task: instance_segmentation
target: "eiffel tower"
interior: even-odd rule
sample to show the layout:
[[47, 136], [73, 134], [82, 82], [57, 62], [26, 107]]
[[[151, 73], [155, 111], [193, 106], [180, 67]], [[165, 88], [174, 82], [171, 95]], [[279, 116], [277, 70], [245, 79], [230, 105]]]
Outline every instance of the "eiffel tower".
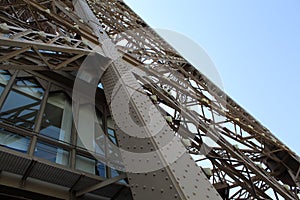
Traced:
[[180, 199], [300, 199], [300, 160], [298, 156], [182, 56], [121, 0], [0, 0], [0, 145], [0, 197], [4, 199], [102, 199], [121, 200]]

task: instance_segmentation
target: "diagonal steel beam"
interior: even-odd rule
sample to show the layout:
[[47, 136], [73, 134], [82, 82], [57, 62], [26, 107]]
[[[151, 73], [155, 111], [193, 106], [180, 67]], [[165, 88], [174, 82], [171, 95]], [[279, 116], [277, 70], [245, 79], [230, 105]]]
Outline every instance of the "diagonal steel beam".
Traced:
[[77, 197], [81, 196], [85, 194], [96, 190], [107, 186], [117, 182], [127, 177], [126, 176], [125, 174], [124, 174], [122, 174], [118, 176], [113, 178], [108, 179], [102, 182], [95, 185], [93, 185], [84, 189], [77, 191], [75, 195], [77, 196], [75, 197]]
[[0, 62], [2, 62], [9, 59], [14, 57], [27, 51], [31, 49], [33, 47], [28, 46], [24, 46], [26, 47], [23, 47], [20, 49], [12, 52], [0, 57]]

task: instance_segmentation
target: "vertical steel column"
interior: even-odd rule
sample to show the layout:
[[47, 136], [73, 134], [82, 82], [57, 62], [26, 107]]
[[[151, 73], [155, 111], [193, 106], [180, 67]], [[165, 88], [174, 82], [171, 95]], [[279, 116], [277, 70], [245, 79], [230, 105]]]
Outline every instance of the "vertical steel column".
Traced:
[[[84, 19], [93, 30], [98, 37], [106, 56], [114, 60], [102, 76], [101, 80], [104, 87], [105, 95], [110, 109], [113, 109], [113, 101], [119, 102], [120, 107], [124, 106], [129, 108], [130, 115], [121, 109], [116, 111], [114, 117], [121, 116], [121, 122], [117, 123], [116, 132], [120, 148], [122, 148], [121, 153], [134, 199], [152, 200], [153, 199], [190, 199], [194, 200], [217, 199], [221, 198], [200, 168], [186, 151], [179, 138], [174, 137], [174, 133], [171, 128], [167, 125], [164, 118], [155, 107], [151, 111], [155, 118], [154, 120], [164, 125], [161, 127], [157, 134], [153, 135], [148, 125], [152, 119], [149, 112], [149, 108], [153, 108], [153, 104], [147, 95], [140, 93], [140, 91], [135, 91], [139, 86], [134, 74], [130, 72], [133, 68], [131, 65], [118, 58], [118, 50], [103, 30], [97, 18], [84, 0], [74, 1], [75, 12]], [[132, 120], [138, 127], [131, 127], [131, 133], [123, 131], [121, 124], [131, 126]], [[132, 137], [132, 133], [141, 137]], [[116, 87], [118, 92], [114, 93]], [[176, 158], [168, 158], [174, 156]]]

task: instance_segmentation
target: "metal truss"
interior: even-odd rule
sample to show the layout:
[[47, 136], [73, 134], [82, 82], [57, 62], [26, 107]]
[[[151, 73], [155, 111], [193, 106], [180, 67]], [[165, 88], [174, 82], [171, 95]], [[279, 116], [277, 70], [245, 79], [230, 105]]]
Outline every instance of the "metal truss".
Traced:
[[0, 35], [1, 55], [0, 60], [2, 69], [16, 69], [39, 70], [61, 70], [70, 71], [77, 70], [85, 56], [95, 52], [91, 50], [99, 44], [96, 37], [92, 35], [89, 27], [83, 24], [79, 18], [63, 2], [57, 1], [12, 1], [0, 1], [0, 5], [1, 9], [0, 16], [1, 23], [0, 28]]
[[[123, 55], [124, 60], [147, 75], [134, 74], [137, 81], [143, 88], [143, 94], [147, 95], [166, 118], [167, 122], [174, 132], [186, 145], [187, 150], [192, 156], [197, 164], [203, 168], [212, 183], [224, 199], [299, 199], [300, 177], [300, 158], [280, 141], [267, 129], [189, 63], [154, 31], [121, 0], [87, 0], [88, 4], [107, 35]], [[76, 71], [86, 56], [94, 51], [96, 45], [102, 46], [101, 42], [90, 26], [77, 16], [71, 1], [15, 0], [1, 0], [0, 24], [0, 69], [48, 70]], [[105, 54], [102, 50], [95, 53]]]

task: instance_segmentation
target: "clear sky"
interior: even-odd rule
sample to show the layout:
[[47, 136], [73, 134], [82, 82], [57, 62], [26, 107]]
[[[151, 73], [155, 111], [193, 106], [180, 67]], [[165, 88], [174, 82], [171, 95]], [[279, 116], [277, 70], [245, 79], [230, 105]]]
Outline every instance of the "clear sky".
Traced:
[[299, 155], [300, 151], [300, 136], [299, 132], [300, 120], [300, 80], [299, 76], [300, 72], [300, 0], [199, 0], [189, 0], [185, 1], [173, 0], [153, 0], [149, 1], [133, 0], [124, 1], [152, 27], [176, 31], [192, 39], [204, 48], [214, 63], [221, 76], [226, 93], [228, 94], [283, 142]]

